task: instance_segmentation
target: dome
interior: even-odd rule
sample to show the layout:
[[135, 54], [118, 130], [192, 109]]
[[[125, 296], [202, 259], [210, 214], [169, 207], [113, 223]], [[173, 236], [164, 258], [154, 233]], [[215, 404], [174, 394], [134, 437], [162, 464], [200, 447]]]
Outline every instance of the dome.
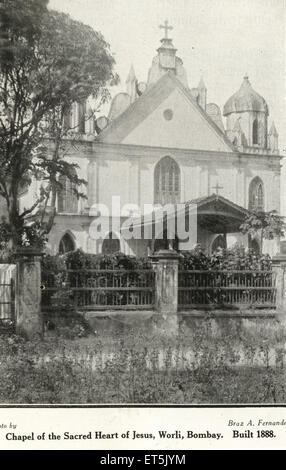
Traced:
[[236, 113], [248, 111], [262, 112], [268, 115], [268, 107], [266, 102], [263, 97], [258, 94], [252, 87], [249, 81], [248, 76], [245, 76], [242, 84], [239, 90], [233, 95], [229, 98], [224, 107], [223, 115], [226, 116], [232, 113]]

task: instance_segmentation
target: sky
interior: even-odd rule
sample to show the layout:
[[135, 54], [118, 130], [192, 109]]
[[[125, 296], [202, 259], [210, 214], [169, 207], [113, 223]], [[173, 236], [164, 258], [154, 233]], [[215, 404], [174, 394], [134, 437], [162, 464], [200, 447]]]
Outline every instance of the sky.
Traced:
[[[70, 14], [73, 18], [91, 26], [96, 30], [101, 32], [109, 44], [116, 61], [116, 69], [121, 79], [120, 89], [125, 90], [125, 81], [132, 63], [139, 81], [147, 81], [147, 73], [164, 32], [158, 28], [167, 19], [174, 29], [169, 33], [174, 45], [178, 49], [177, 54], [183, 60], [187, 73], [190, 88], [196, 87], [202, 75], [208, 91], [208, 102], [215, 102], [222, 108], [229, 97], [238, 90], [246, 72], [254, 89], [266, 99], [270, 110], [269, 127], [274, 119], [279, 135], [280, 154], [286, 155], [285, 37], [286, 0], [49, 0], [49, 7]], [[281, 184], [282, 213], [286, 216], [286, 161], [283, 165]]]

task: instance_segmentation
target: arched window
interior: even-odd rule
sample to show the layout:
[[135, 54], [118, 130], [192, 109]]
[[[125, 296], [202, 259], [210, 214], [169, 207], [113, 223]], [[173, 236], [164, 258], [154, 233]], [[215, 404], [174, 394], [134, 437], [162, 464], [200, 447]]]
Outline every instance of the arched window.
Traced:
[[258, 142], [261, 147], [265, 147], [265, 145], [267, 133], [265, 133], [265, 124], [262, 122], [260, 122], [258, 128]]
[[[59, 176], [59, 181], [61, 188], [58, 194], [58, 212], [69, 213], [78, 213], [78, 199], [75, 190], [77, 186], [64, 175]], [[75, 171], [74, 169], [74, 174], [76, 174]]]
[[112, 232], [111, 231], [105, 239], [104, 239], [102, 247], [102, 254], [112, 254], [118, 252], [120, 252], [120, 242], [118, 238]]
[[59, 253], [62, 254], [75, 250], [75, 244], [73, 239], [70, 234], [66, 233], [62, 238], [59, 245]]
[[256, 118], [253, 122], [252, 135], [252, 141], [253, 145], [257, 145], [258, 143], [258, 121]]
[[86, 107], [86, 103], [87, 102], [83, 101], [79, 103], [78, 104], [78, 132], [82, 134], [85, 133], [85, 119]]
[[260, 246], [257, 240], [253, 239], [249, 241], [249, 246], [252, 251], [256, 254], [259, 254], [260, 252]]
[[154, 179], [154, 202], [164, 205], [170, 203], [176, 204], [180, 202], [180, 169], [177, 163], [173, 159], [168, 156], [166, 156], [158, 162], [155, 168]]
[[255, 177], [251, 182], [249, 188], [249, 210], [252, 211], [264, 211], [264, 192], [263, 183], [262, 181], [259, 177]]
[[218, 235], [214, 240], [211, 247], [211, 253], [213, 253], [217, 251], [219, 249], [226, 249], [227, 247], [226, 241], [226, 237], [222, 235]]

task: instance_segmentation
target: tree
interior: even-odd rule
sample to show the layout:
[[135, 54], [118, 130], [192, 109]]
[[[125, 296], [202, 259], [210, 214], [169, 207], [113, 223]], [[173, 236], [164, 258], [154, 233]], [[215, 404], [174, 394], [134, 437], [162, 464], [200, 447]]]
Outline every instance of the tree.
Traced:
[[[109, 98], [108, 85], [116, 83], [118, 77], [113, 71], [115, 62], [108, 45], [100, 33], [62, 13], [47, 10], [47, 0], [3, 0], [0, 4], [0, 153], [0, 197], [4, 198], [7, 211], [4, 231], [7, 235], [12, 247], [23, 244], [24, 240], [43, 242], [52, 225], [55, 214], [56, 196], [61, 187], [59, 177], [64, 174], [73, 183], [78, 197], [84, 195], [77, 189], [85, 182], [77, 177], [74, 169], [77, 165], [70, 163], [66, 157], [71, 140], [64, 139], [69, 133], [64, 119], [74, 102], [82, 102], [91, 96], [100, 104]], [[32, 205], [21, 210], [19, 203], [19, 197], [24, 188], [29, 187], [34, 179], [41, 180], [42, 184]]]
[[250, 236], [253, 240], [256, 236], [260, 236], [260, 247], [261, 253], [263, 248], [263, 239], [272, 240], [276, 238], [284, 236], [284, 230], [286, 227], [283, 217], [277, 214], [277, 211], [273, 210], [268, 212], [260, 211], [255, 211], [250, 213], [246, 218], [243, 223], [240, 227], [241, 232]]

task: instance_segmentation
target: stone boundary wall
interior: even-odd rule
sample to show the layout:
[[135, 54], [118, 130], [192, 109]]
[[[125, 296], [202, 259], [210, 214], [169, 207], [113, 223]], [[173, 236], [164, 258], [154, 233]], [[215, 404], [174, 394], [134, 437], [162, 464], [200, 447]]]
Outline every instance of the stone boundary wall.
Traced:
[[[129, 319], [136, 316], [135, 321], [143, 327], [147, 314], [148, 322], [151, 322], [156, 331], [161, 331], [166, 335], [175, 336], [179, 334], [183, 324], [190, 329], [209, 318], [214, 325], [235, 324], [241, 327], [248, 325], [252, 318], [257, 319], [260, 323], [266, 321], [284, 323], [286, 315], [286, 255], [278, 255], [273, 258], [273, 270], [276, 274], [277, 302], [275, 311], [254, 311], [226, 312], [222, 311], [214, 312], [193, 311], [183, 312], [178, 311], [178, 253], [171, 250], [160, 250], [152, 259], [156, 285], [155, 313], [150, 314], [137, 311], [129, 313]], [[43, 318], [41, 312], [41, 253], [28, 248], [19, 250], [17, 254], [16, 315], [16, 331], [28, 337], [43, 335]], [[101, 315], [98, 311], [96, 315], [86, 314], [89, 323], [93, 317], [98, 322], [101, 317], [117, 319], [122, 318], [123, 313], [105, 312]]]

